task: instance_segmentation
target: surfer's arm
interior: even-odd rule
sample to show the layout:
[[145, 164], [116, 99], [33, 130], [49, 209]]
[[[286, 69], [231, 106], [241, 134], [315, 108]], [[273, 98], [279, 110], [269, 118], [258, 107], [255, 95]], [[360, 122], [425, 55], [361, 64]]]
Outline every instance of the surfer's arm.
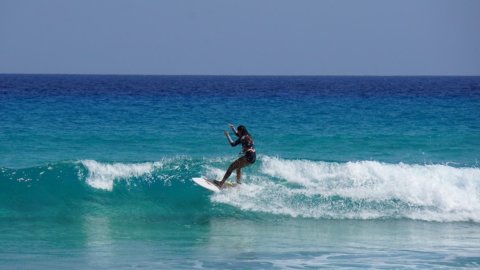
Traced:
[[238, 140], [234, 142], [232, 138], [231, 138], [229, 133], [227, 132], [229, 131], [225, 131], [225, 134], [229, 142], [232, 147], [237, 145], [240, 143], [240, 139], [241, 138], [237, 139]]
[[229, 126], [232, 130], [235, 135], [238, 136], [238, 133], [233, 124], [229, 124]]

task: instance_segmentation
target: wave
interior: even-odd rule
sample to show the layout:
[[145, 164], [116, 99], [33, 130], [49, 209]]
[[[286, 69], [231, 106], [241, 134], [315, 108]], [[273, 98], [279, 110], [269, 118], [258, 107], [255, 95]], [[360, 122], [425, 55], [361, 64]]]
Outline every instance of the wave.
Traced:
[[95, 188], [103, 189], [111, 191], [113, 188], [114, 181], [117, 179], [126, 179], [143, 177], [141, 178], [145, 181], [152, 181], [152, 172], [157, 169], [162, 169], [164, 163], [160, 162], [154, 162], [134, 164], [112, 163], [114, 164], [102, 163], [92, 160], [85, 160], [80, 162], [84, 166], [85, 166], [88, 172], [88, 176], [86, 179], [87, 184]]
[[175, 217], [198, 217], [208, 215], [247, 218], [252, 216], [265, 218], [272, 217], [330, 219], [406, 219], [447, 222], [452, 221], [465, 221], [480, 222], [480, 169], [473, 167], [455, 167], [448, 165], [392, 164], [375, 161], [354, 161], [343, 163], [306, 160], [292, 160], [266, 156], [260, 156], [258, 163], [245, 170], [244, 184], [237, 188], [213, 194], [195, 185], [190, 178], [202, 175], [211, 178], [221, 178], [231, 158], [196, 159], [187, 157], [177, 157], [153, 162], [133, 163], [117, 163], [86, 160], [59, 163], [23, 169], [0, 168], [0, 216], [43, 215], [64, 215], [70, 213], [85, 215], [100, 214], [136, 217], [140, 216]]
[[374, 219], [405, 218], [430, 221], [471, 221], [480, 222], [480, 168], [457, 168], [446, 165], [388, 164], [375, 161], [362, 161], [342, 163], [301, 160], [287, 160], [270, 157], [263, 157], [260, 174], [252, 177], [251, 185], [245, 187], [245, 192], [224, 193], [213, 198], [218, 202], [229, 203], [246, 210], [287, 215], [294, 217], [327, 218], [340, 219], [348, 218], [357, 219]]

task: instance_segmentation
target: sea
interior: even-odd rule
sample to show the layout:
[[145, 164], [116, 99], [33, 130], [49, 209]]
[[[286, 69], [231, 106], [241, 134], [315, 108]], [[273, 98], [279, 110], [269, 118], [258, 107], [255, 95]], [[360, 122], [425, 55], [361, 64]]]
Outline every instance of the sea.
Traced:
[[[480, 77], [258, 76], [23, 75], [3, 73], [0, 77], [0, 269], [450, 269], [480, 269]], [[230, 124], [245, 125], [255, 141], [258, 161], [242, 170], [242, 186], [213, 193], [195, 184], [192, 177], [220, 179], [231, 162], [239, 157], [240, 147], [231, 147], [224, 135]], [[234, 172], [229, 181], [236, 181]]]

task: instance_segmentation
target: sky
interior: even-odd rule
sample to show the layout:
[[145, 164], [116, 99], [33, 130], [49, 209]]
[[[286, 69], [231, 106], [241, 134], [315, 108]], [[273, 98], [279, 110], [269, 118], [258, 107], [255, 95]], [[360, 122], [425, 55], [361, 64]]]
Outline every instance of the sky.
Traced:
[[221, 75], [480, 75], [480, 0], [297, 0], [243, 0], [239, 1], [219, 0], [138, 0], [0, 0], [0, 73], [93, 74]]

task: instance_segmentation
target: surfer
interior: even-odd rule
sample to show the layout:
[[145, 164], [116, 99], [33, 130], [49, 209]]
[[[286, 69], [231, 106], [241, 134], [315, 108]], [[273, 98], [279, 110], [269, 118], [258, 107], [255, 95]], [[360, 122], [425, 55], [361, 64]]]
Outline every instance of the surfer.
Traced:
[[244, 125], [239, 125], [237, 129], [230, 123], [229, 126], [233, 132], [238, 138], [236, 141], [233, 141], [228, 131], [224, 132], [231, 146], [233, 147], [239, 144], [242, 144], [242, 148], [241, 157], [234, 161], [229, 167], [226, 172], [221, 181], [215, 180], [213, 181], [218, 187], [222, 187], [226, 180], [227, 180], [234, 170], [236, 170], [236, 182], [241, 185], [241, 169], [252, 164], [256, 161], [256, 152], [254, 146], [254, 142], [251, 136]]

